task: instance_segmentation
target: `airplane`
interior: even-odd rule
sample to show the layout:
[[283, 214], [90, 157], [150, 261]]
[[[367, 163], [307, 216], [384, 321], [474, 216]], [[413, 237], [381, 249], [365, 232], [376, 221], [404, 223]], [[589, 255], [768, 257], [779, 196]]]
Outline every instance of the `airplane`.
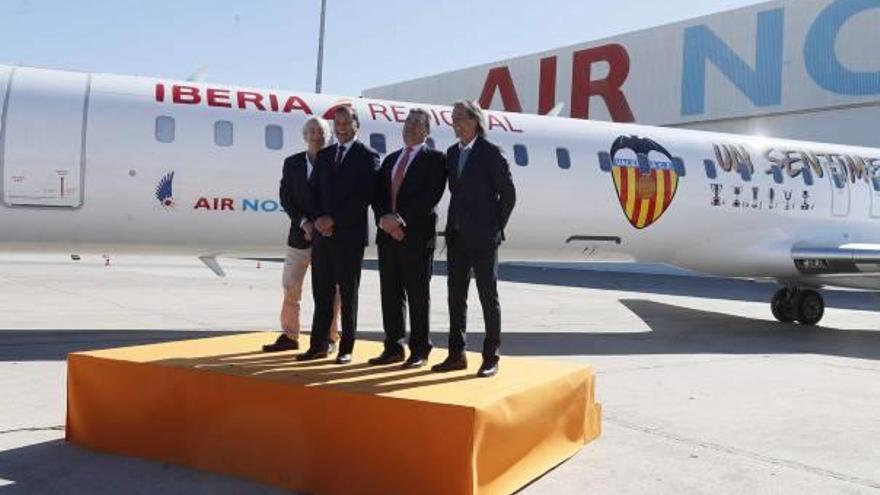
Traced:
[[[197, 256], [219, 275], [224, 275], [216, 256], [276, 257], [283, 249], [288, 221], [276, 197], [284, 157], [302, 150], [301, 125], [311, 115], [331, 116], [338, 105], [352, 105], [360, 115], [359, 138], [384, 155], [402, 145], [401, 128], [409, 109], [421, 106], [433, 116], [430, 146], [443, 150], [455, 142], [450, 107], [174, 80], [0, 65], [0, 170], [0, 251], [185, 253]], [[824, 315], [824, 300], [816, 288], [831, 286], [880, 291], [880, 149], [492, 111], [485, 112], [488, 137], [508, 155], [519, 198], [501, 252], [504, 260], [628, 260], [665, 263], [705, 274], [776, 282], [782, 286], [771, 299], [771, 311], [779, 321], [815, 325]], [[448, 193], [438, 207], [443, 226]]]

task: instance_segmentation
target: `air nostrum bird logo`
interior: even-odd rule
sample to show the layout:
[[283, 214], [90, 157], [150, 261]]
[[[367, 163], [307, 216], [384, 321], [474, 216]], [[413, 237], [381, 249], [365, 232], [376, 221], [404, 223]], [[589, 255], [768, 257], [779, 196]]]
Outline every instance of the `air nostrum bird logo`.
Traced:
[[158, 183], [156, 188], [155, 195], [156, 198], [163, 207], [167, 209], [174, 207], [173, 190], [172, 191], [173, 186], [174, 172], [170, 172], [161, 178]]
[[[600, 169], [611, 173], [620, 204], [626, 217], [633, 227], [640, 229], [646, 228], [656, 222], [670, 206], [677, 190], [679, 179], [685, 175], [684, 161], [680, 158], [672, 156], [666, 148], [652, 139], [632, 135], [618, 137], [613, 143], [609, 152], [599, 152]], [[654, 160], [649, 156], [651, 152], [655, 153]], [[632, 153], [624, 153], [625, 149]]]

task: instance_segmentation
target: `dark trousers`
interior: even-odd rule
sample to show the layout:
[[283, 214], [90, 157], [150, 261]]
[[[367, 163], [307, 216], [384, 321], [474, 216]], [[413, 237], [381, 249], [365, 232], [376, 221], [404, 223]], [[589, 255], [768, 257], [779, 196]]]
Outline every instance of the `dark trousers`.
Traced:
[[457, 242], [452, 241], [448, 246], [447, 262], [448, 268], [448, 301], [450, 320], [449, 351], [451, 355], [462, 354], [466, 348], [465, 336], [466, 332], [467, 301], [471, 275], [473, 270], [482, 308], [485, 326], [485, 335], [482, 354], [485, 360], [497, 359], [501, 340], [501, 314], [497, 288], [498, 248], [482, 249], [465, 249]]
[[430, 321], [430, 282], [433, 271], [434, 249], [407, 247], [395, 241], [383, 241], [378, 243], [379, 266], [383, 322], [385, 334], [385, 351], [393, 353], [402, 353], [406, 332], [405, 311], [408, 303], [411, 329], [409, 344], [411, 355], [427, 357], [432, 348], [429, 335]]
[[326, 351], [329, 346], [329, 331], [333, 316], [333, 305], [337, 284], [339, 288], [341, 300], [341, 334], [339, 354], [351, 353], [356, 339], [357, 329], [358, 294], [364, 251], [363, 241], [334, 237], [317, 239], [312, 245], [312, 287], [315, 306], [310, 343], [310, 351]]

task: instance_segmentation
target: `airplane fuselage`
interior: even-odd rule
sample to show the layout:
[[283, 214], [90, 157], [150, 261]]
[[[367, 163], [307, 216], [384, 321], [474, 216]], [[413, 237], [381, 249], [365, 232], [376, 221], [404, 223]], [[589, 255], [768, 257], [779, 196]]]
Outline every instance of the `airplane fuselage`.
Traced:
[[[132, 251], [265, 256], [279, 256], [290, 224], [277, 199], [282, 159], [303, 149], [301, 126], [310, 115], [324, 115], [338, 104], [352, 104], [360, 114], [359, 139], [385, 154], [401, 147], [401, 126], [410, 108], [423, 107], [432, 114], [432, 145], [441, 150], [455, 142], [449, 107], [132, 77], [0, 66], [0, 95], [2, 99], [0, 249], [111, 253]], [[510, 162], [518, 198], [501, 253], [506, 260], [586, 260], [624, 257], [647, 262], [664, 262], [709, 274], [880, 289], [880, 284], [863, 273], [821, 276], [794, 264], [791, 253], [794, 246], [873, 243], [880, 224], [880, 150], [844, 146], [488, 111], [488, 138], [502, 147]], [[448, 192], [439, 206], [442, 229]]]

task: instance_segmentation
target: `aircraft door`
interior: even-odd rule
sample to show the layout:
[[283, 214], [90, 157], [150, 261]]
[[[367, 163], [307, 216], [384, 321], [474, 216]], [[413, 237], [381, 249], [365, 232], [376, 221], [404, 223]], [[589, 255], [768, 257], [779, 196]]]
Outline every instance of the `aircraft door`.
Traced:
[[832, 216], [845, 216], [849, 215], [850, 209], [850, 187], [846, 170], [845, 165], [838, 160], [832, 160], [830, 167], [830, 176], [832, 211]]
[[8, 206], [41, 206], [75, 208], [82, 205], [85, 128], [89, 76], [84, 74], [18, 67], [12, 76], [6, 106], [4, 127], [5, 135], [2, 160], [3, 176], [3, 202]]

